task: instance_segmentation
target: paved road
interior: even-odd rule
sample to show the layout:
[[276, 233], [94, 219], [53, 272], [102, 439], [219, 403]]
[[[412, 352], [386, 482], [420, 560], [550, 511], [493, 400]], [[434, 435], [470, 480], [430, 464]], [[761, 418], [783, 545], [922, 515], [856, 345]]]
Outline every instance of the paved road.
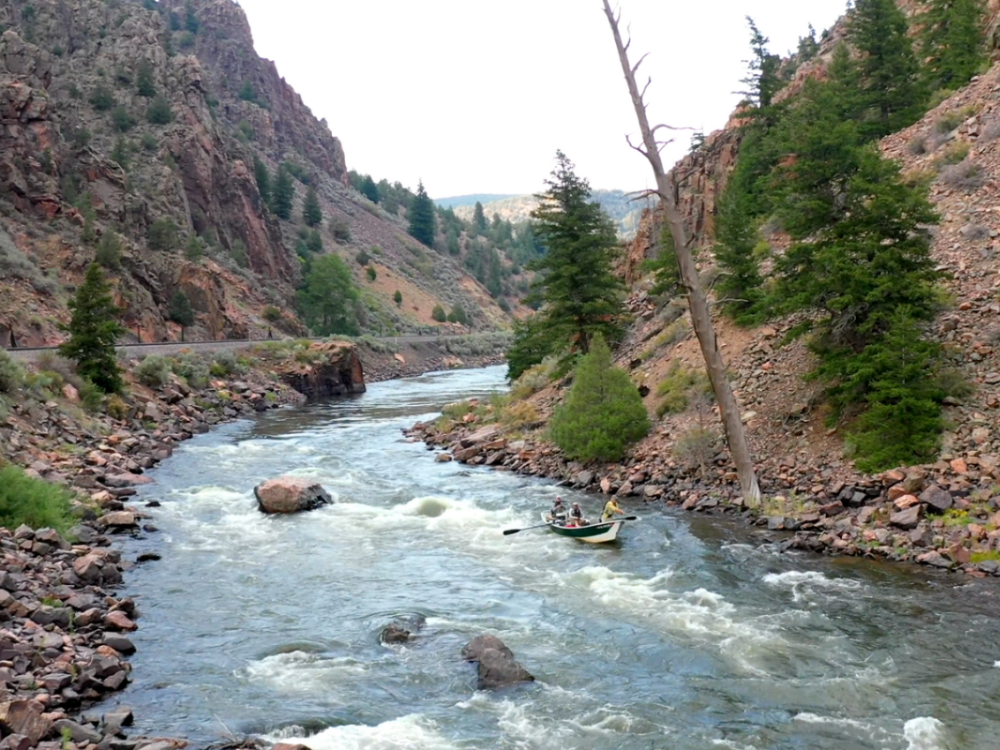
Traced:
[[[185, 350], [208, 352], [243, 349], [253, 345], [264, 343], [268, 340], [241, 340], [233, 340], [194, 342], [169, 342], [123, 345], [118, 348], [119, 352], [130, 358], [151, 355], [170, 355]], [[430, 336], [409, 335], [394, 337], [381, 337], [376, 339], [384, 342], [400, 344], [429, 343], [466, 338], [462, 335], [450, 335]], [[58, 347], [47, 347], [17, 348], [7, 350], [14, 358], [26, 361], [34, 361], [41, 353], [55, 351]], [[309, 341], [325, 341], [330, 339], [314, 338]]]

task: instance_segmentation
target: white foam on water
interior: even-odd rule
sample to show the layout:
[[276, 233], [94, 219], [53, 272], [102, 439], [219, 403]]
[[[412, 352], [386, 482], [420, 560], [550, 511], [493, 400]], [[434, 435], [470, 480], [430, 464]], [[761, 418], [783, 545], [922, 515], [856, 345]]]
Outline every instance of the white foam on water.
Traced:
[[315, 735], [277, 738], [268, 738], [272, 741], [279, 739], [285, 742], [299, 742], [314, 750], [457, 750], [457, 746], [441, 735], [435, 722], [418, 715], [409, 715], [373, 726], [359, 725], [348, 725], [329, 728]]
[[711, 744], [718, 747], [722, 747], [731, 750], [758, 750], [755, 746], [749, 745], [740, 745], [731, 740], [723, 739], [713, 739]]
[[904, 738], [909, 743], [906, 750], [948, 750], [945, 726], [941, 721], [933, 717], [917, 717], [906, 722], [904, 726]]
[[368, 669], [365, 664], [349, 657], [330, 657], [300, 651], [272, 655], [251, 663], [236, 672], [237, 676], [254, 683], [264, 683], [282, 691], [306, 694], [320, 692], [327, 694], [344, 686], [345, 681], [364, 676]]
[[862, 588], [861, 581], [841, 578], [829, 578], [819, 571], [788, 571], [780, 574], [771, 573], [764, 576], [762, 580], [765, 584], [776, 587], [791, 587], [794, 601], [799, 602], [814, 589], [836, 590], [855, 592]]
[[1000, 668], [1000, 661], [995, 661], [993, 666], [995, 667], [993, 668]]
[[803, 712], [794, 716], [793, 720], [807, 723], [818, 724], [826, 724], [844, 726], [848, 726], [864, 730], [873, 730], [872, 725], [861, 721], [839, 717], [822, 716], [808, 712]]

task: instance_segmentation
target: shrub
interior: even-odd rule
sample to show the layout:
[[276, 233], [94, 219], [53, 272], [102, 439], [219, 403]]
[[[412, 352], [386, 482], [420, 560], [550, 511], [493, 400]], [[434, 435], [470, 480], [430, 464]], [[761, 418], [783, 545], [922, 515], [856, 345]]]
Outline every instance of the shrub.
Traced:
[[111, 90], [102, 84], [94, 88], [89, 99], [92, 106], [98, 111], [109, 111], [114, 105], [114, 98]]
[[599, 460], [607, 462], [620, 460], [627, 447], [647, 435], [650, 425], [642, 399], [627, 373], [613, 365], [609, 348], [598, 334], [593, 339], [590, 352], [581, 358], [575, 372], [573, 385], [564, 403], [557, 407], [551, 422], [551, 435], [556, 444], [571, 458], [583, 461]]
[[105, 410], [108, 416], [119, 421], [125, 420], [128, 416], [129, 412], [128, 404], [118, 394], [112, 394], [105, 400]]
[[173, 368], [174, 372], [185, 379], [192, 388], [203, 388], [207, 386], [210, 373], [209, 366], [205, 359], [194, 353], [186, 352], [175, 357]]
[[166, 357], [155, 355], [148, 355], [134, 367], [134, 375], [142, 384], [152, 388], [162, 387], [169, 383], [171, 371], [171, 361]]
[[940, 179], [942, 183], [955, 189], [967, 192], [971, 192], [981, 187], [985, 181], [985, 177], [981, 168], [969, 158], [956, 164], [946, 167], [941, 173]]
[[241, 375], [248, 371], [246, 367], [236, 356], [232, 351], [224, 350], [216, 353], [212, 364], [213, 375], [222, 376]]
[[366, 269], [366, 274], [369, 281], [372, 282], [377, 278], [377, 273], [376, 269], [372, 266], [368, 266]]
[[714, 453], [714, 448], [718, 438], [716, 433], [705, 427], [697, 425], [684, 430], [679, 436], [674, 446], [674, 453], [676, 457], [690, 467], [699, 466], [704, 467], [711, 459]]
[[468, 325], [469, 321], [466, 313], [460, 303], [456, 303], [453, 307], [451, 312], [447, 315], [447, 321], [457, 323], [464, 325]]
[[20, 279], [29, 282], [36, 291], [42, 294], [52, 295], [56, 292], [58, 287], [54, 281], [45, 275], [32, 259], [20, 250], [4, 229], [0, 225], [0, 277]]
[[95, 259], [102, 267], [112, 270], [118, 270], [121, 266], [121, 253], [122, 247], [116, 232], [108, 230], [103, 235], [95, 251]]
[[331, 234], [337, 242], [342, 244], [350, 242], [352, 235], [349, 225], [343, 220], [335, 218], [331, 218], [328, 225]]
[[262, 314], [265, 320], [272, 323], [276, 323], [283, 319], [282, 311], [275, 306], [269, 304], [264, 310]]
[[402, 293], [398, 290], [396, 290], [393, 295], [393, 299], [397, 307], [401, 308], [403, 300]]
[[158, 125], [166, 125], [173, 121], [173, 113], [169, 101], [162, 95], [155, 96], [147, 109], [146, 115], [147, 119], [151, 124]]
[[151, 152], [156, 150], [159, 145], [155, 136], [149, 133], [145, 133], [141, 139], [141, 144], [144, 150]]
[[135, 121], [124, 106], [116, 106], [112, 113], [112, 121], [116, 130], [121, 133], [127, 132], [135, 125]]
[[78, 388], [81, 404], [87, 411], [94, 413], [98, 412], [102, 405], [103, 401], [103, 393], [99, 387], [91, 381], [85, 379]]
[[520, 376], [512, 385], [510, 393], [512, 400], [517, 401], [525, 399], [545, 388], [551, 381], [557, 368], [558, 359], [554, 357], [547, 357], [543, 362], [530, 368], [524, 372]]
[[961, 113], [955, 111], [951, 111], [944, 114], [935, 121], [933, 125], [933, 130], [938, 133], [943, 134], [952, 132], [960, 126], [963, 120]]
[[664, 378], [657, 387], [657, 395], [661, 398], [657, 408], [657, 415], [661, 417], [668, 413], [680, 413], [687, 408], [691, 395], [695, 392], [710, 393], [710, 383], [706, 374], [702, 372], [689, 371], [684, 368], [678, 362], [674, 361]]
[[969, 143], [962, 141], [958, 141], [949, 145], [936, 160], [936, 165], [940, 168], [949, 165], [954, 165], [959, 163], [966, 159], [969, 154], [971, 148]]
[[24, 524], [36, 529], [51, 528], [61, 533], [67, 532], [75, 523], [71, 505], [72, 494], [65, 488], [59, 485], [30, 477], [21, 468], [14, 466], [6, 466], [0, 470], [0, 526], [12, 530]]
[[178, 229], [176, 224], [169, 218], [161, 218], [154, 222], [149, 228], [147, 232], [149, 247], [154, 250], [161, 251], [166, 251], [174, 249], [178, 244]]
[[447, 319], [446, 314], [442, 306], [438, 304], [434, 306], [431, 316], [433, 320], [444, 323]]
[[927, 153], [927, 140], [925, 137], [917, 135], [910, 140], [907, 145], [907, 150], [914, 155], [922, 155]]
[[531, 428], [540, 424], [542, 420], [535, 406], [529, 402], [525, 401], [521, 401], [507, 406], [500, 412], [500, 420], [503, 425], [511, 430], [522, 430]]
[[20, 364], [4, 350], [0, 348], [0, 394], [13, 394], [24, 385], [25, 373]]
[[371, 259], [371, 256], [363, 249], [357, 253], [355, 258], [358, 264], [362, 266], [367, 266]]

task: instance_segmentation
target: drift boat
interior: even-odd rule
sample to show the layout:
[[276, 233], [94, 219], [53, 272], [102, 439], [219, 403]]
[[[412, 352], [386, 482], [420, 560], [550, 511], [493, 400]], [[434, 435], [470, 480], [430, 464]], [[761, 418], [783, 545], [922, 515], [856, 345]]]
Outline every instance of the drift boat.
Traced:
[[556, 525], [549, 514], [543, 512], [542, 519], [550, 530], [560, 535], [577, 539], [583, 542], [595, 544], [612, 542], [616, 540], [618, 534], [624, 524], [624, 520], [618, 520], [596, 523], [577, 527]]

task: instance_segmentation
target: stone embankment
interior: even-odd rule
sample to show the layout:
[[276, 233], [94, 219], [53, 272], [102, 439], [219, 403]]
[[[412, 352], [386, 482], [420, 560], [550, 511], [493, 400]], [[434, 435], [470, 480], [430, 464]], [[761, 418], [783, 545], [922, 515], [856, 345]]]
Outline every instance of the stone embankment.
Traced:
[[586, 466], [567, 461], [557, 448], [535, 437], [508, 439], [498, 424], [479, 424], [471, 414], [443, 430], [436, 424], [417, 423], [407, 434], [441, 450], [436, 459], [491, 467], [558, 480], [576, 489], [617, 496], [623, 501], [653, 503], [711, 515], [735, 515], [754, 525], [766, 527], [783, 549], [799, 549], [828, 554], [862, 556], [928, 565], [977, 577], [1000, 576], [1000, 466], [989, 456], [970, 457], [896, 470], [847, 482], [828, 469], [809, 469], [776, 461], [772, 470], [760, 473], [765, 499], [754, 507], [747, 507], [739, 495], [735, 472], [724, 454], [713, 456], [706, 465], [692, 468], [649, 443], [620, 465]]

